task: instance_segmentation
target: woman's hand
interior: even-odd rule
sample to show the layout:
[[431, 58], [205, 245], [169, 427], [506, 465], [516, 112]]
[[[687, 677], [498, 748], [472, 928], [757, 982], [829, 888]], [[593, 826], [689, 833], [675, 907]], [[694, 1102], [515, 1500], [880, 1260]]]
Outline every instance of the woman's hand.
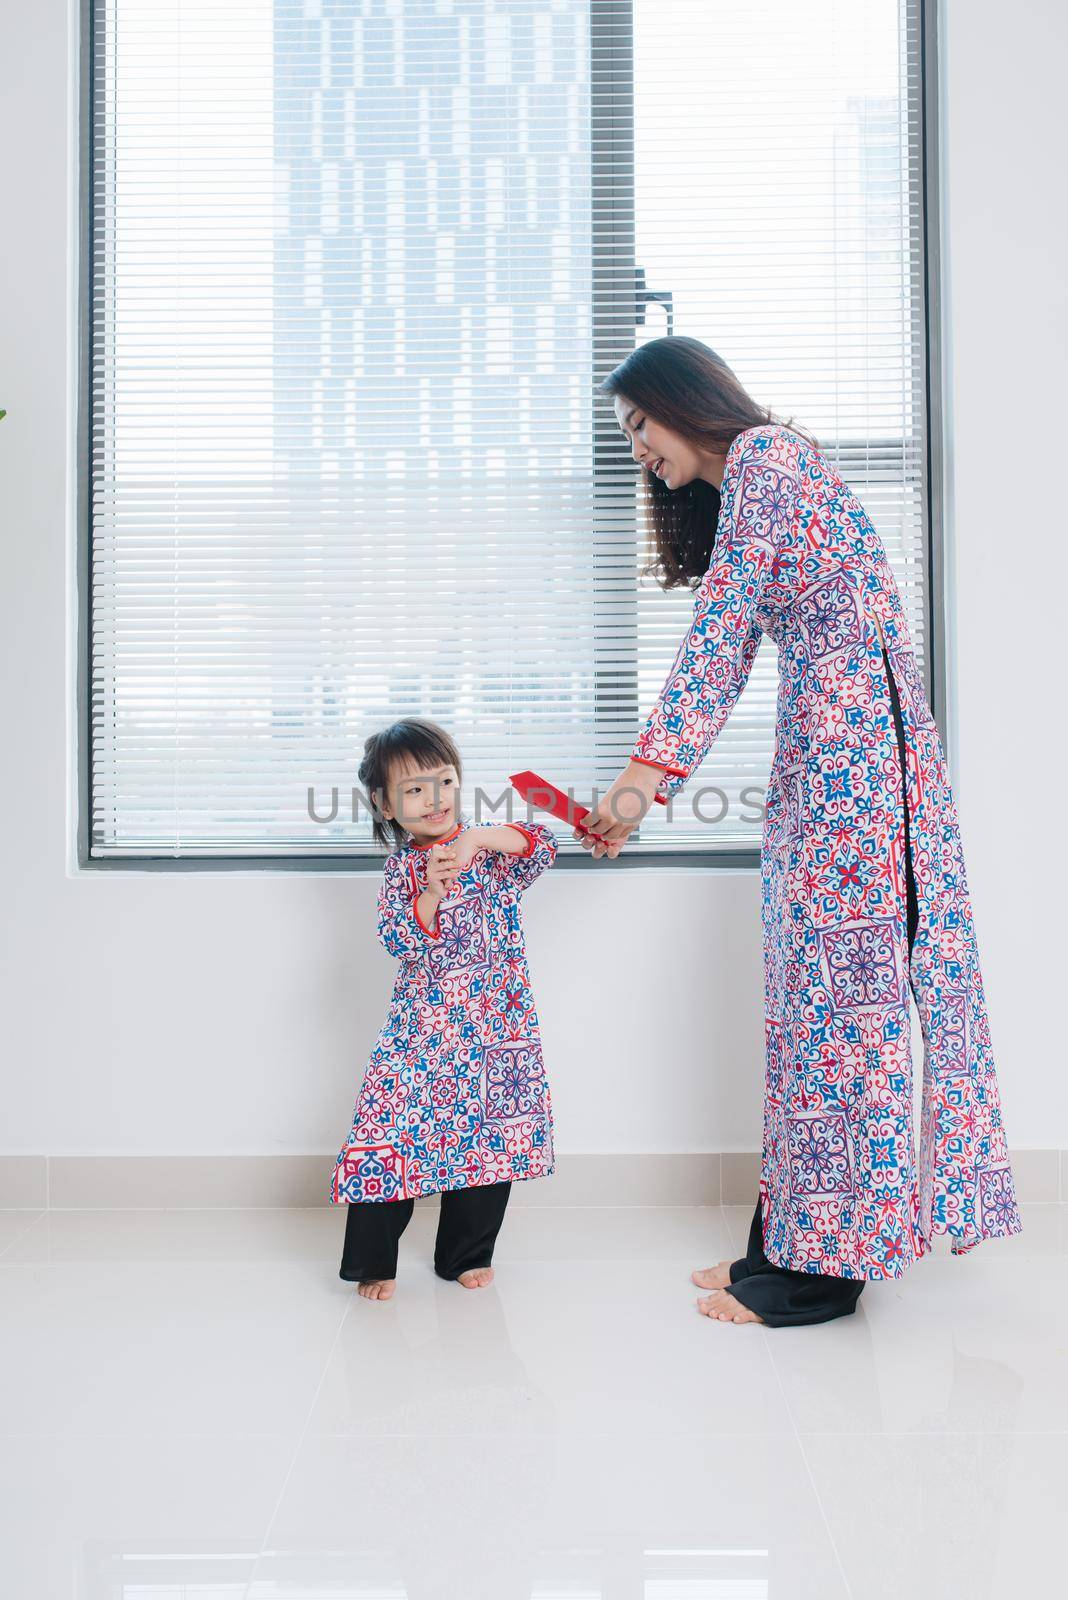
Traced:
[[[605, 794], [599, 804], [583, 821], [583, 829], [573, 829], [573, 836], [598, 859], [605, 854], [614, 859], [654, 802], [657, 789], [664, 775], [663, 770], [646, 764], [632, 761]], [[600, 835], [603, 843], [589, 836], [593, 833]]]

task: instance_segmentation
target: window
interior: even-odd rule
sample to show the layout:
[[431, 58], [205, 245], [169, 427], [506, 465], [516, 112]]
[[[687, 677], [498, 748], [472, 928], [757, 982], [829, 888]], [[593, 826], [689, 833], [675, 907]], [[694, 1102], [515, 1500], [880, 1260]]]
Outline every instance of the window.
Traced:
[[[928, 611], [921, 19], [917, 0], [760, 0], [743, 7], [698, 0], [363, 0], [338, 8], [313, 0], [104, 0], [92, 7], [89, 614], [88, 855], [102, 861], [272, 858], [378, 864], [365, 808], [352, 821], [351, 794], [366, 735], [405, 713], [429, 715], [455, 735], [465, 758], [465, 804], [506, 796], [508, 773], [530, 766], [583, 799], [616, 777], [670, 665], [693, 601], [637, 577], [646, 555], [637, 470], [597, 382], [637, 342], [669, 330], [697, 335], [719, 351], [758, 400], [816, 433], [881, 527], [926, 664]], [[693, 819], [684, 793], [670, 828], [659, 807], [621, 859], [755, 859], [761, 820], [740, 791], [763, 786], [771, 757], [776, 666], [766, 641], [741, 702], [692, 787], [715, 783], [730, 802], [718, 825]], [[561, 827], [562, 854], [587, 859]]]

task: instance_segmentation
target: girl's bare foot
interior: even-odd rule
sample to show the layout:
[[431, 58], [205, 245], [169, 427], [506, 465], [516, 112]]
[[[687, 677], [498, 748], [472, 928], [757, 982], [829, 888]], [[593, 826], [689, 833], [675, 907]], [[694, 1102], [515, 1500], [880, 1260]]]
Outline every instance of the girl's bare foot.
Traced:
[[712, 1319], [738, 1323], [763, 1323], [761, 1318], [723, 1289], [719, 1289], [707, 1297], [696, 1302], [698, 1311]]
[[471, 1269], [460, 1274], [457, 1280], [462, 1286], [468, 1289], [474, 1289], [486, 1286], [493, 1281], [494, 1273], [492, 1267], [483, 1267], [476, 1269]]
[[691, 1272], [691, 1279], [699, 1287], [710, 1290], [722, 1289], [730, 1285], [730, 1261], [721, 1261], [713, 1267], [706, 1269], [699, 1269]]
[[395, 1289], [396, 1279], [388, 1280], [363, 1280], [358, 1283], [358, 1291], [361, 1296], [373, 1300], [387, 1300], [393, 1296]]

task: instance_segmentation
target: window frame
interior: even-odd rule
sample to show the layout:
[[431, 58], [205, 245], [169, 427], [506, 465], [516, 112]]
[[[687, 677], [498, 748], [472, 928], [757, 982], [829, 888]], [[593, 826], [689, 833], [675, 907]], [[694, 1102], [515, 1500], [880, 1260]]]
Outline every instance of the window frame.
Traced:
[[[91, 855], [92, 783], [92, 511], [93, 251], [94, 229], [93, 161], [99, 68], [95, 53], [97, 11], [103, 0], [80, 0], [77, 51], [78, 127], [77, 152], [77, 399], [75, 476], [74, 619], [76, 662], [74, 721], [76, 738], [75, 829], [77, 872], [219, 872], [380, 873], [383, 858], [371, 852], [278, 855], [176, 856], [163, 853], [100, 857]], [[922, 500], [928, 647], [924, 664], [925, 687], [944, 744], [948, 745], [947, 596], [945, 591], [943, 341], [940, 299], [941, 284], [939, 110], [939, 0], [905, 0], [919, 29], [918, 162], [920, 193], [921, 246], [915, 270], [924, 290], [923, 393], [926, 415]], [[623, 851], [612, 866], [632, 871], [680, 870], [759, 872], [760, 846], [735, 846], [701, 851], [689, 847], [646, 854]], [[632, 0], [603, 0], [590, 31], [591, 50], [623, 49], [623, 61], [632, 62]], [[609, 120], [616, 118], [624, 98], [632, 105], [633, 85], [629, 72], [603, 84], [591, 73], [591, 117], [594, 127], [591, 186], [597, 192], [596, 150]], [[595, 411], [593, 435], [594, 471], [600, 452], [618, 454], [618, 430]], [[556, 870], [599, 870], [600, 864], [586, 851], [560, 855]], [[602, 360], [602, 346], [594, 349], [593, 388], [631, 346]], [[591, 258], [595, 298], [598, 294], [597, 245]], [[647, 707], [636, 707], [635, 734]], [[633, 145], [633, 118], [623, 139]], [[615, 774], [603, 773], [598, 778], [607, 785]], [[612, 693], [618, 707], [618, 677]]]

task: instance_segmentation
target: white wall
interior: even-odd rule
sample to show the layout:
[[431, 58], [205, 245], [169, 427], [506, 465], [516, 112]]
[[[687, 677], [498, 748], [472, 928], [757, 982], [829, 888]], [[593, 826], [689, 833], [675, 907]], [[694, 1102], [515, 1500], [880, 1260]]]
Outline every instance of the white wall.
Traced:
[[948, 0], [943, 5], [943, 186], [949, 505], [953, 550], [950, 615], [954, 655], [952, 763], [1010, 1142], [1035, 1147], [1068, 1145], [1068, 1091], [1057, 998], [1068, 986], [1062, 966], [1068, 947], [1058, 907], [1066, 903], [1063, 719], [1068, 562], [1062, 405], [1068, 337], [1065, 261], [1068, 225], [1063, 198], [1066, 149], [1063, 67], [1068, 55], [1068, 10], [1057, 0], [1020, 0], [1009, 8], [989, 0]]
[[[7, 914], [0, 1004], [6, 1029], [0, 1150], [45, 1153], [268, 1153], [335, 1150], [344, 1137], [363, 1060], [382, 1019], [394, 968], [373, 937], [375, 879], [325, 875], [80, 874], [70, 870], [73, 648], [74, 133], [67, 0], [5, 1], [0, 85], [8, 135], [0, 149], [0, 211], [8, 241], [0, 257], [0, 401], [11, 413], [0, 426], [0, 490], [8, 580], [0, 598], [0, 646], [5, 654], [7, 770], [0, 794]], [[1067, 315], [1057, 265], [1066, 230], [1058, 208], [1064, 21], [1054, 1], [1022, 0], [1007, 14], [989, 0], [950, 0], [945, 53], [951, 475], [955, 545], [955, 773], [1011, 1139], [1017, 1146], [1068, 1146], [1061, 1045], [1051, 1006], [1064, 879], [1057, 810], [1042, 841], [1041, 801], [1057, 796], [1050, 750], [1059, 725], [1057, 639], [1066, 574], [1056, 457], [1041, 419], [1054, 416]], [[759, 886], [755, 874], [696, 872], [625, 873], [606, 864], [595, 874], [554, 871], [528, 894], [525, 919], [563, 1152], [750, 1149], [758, 1146], [762, 1048]], [[1017, 799], [1005, 779], [1030, 756]]]

